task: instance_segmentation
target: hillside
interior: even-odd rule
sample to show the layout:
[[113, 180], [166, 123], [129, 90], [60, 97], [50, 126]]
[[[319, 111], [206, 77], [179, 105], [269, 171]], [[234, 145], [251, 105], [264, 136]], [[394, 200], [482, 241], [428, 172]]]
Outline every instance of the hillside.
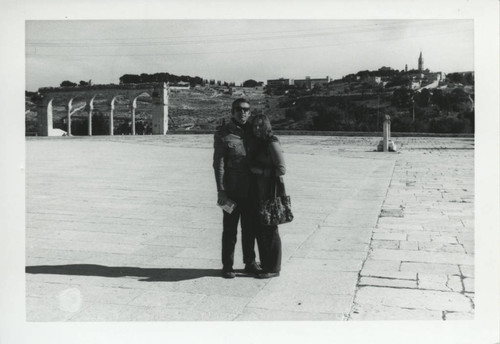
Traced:
[[[460, 83], [465, 77], [456, 72], [452, 78], [433, 83], [424, 79], [421, 87], [413, 89], [407, 85], [413, 81], [406, 75], [399, 75], [392, 77], [384, 83], [374, 83], [370, 76], [363, 79], [353, 75], [331, 82], [326, 86], [309, 89], [294, 87], [283, 89], [267, 89], [260, 87], [251, 88], [219, 86], [198, 86], [188, 89], [176, 90], [172, 89], [169, 98], [169, 130], [214, 130], [223, 119], [230, 116], [231, 103], [237, 98], [242, 97], [249, 99], [253, 113], [264, 113], [269, 116], [275, 129], [287, 130], [340, 131], [351, 131], [370, 132], [381, 131], [383, 119], [387, 115], [391, 116], [392, 131], [409, 132], [450, 133], [474, 133], [474, 86]], [[127, 100], [119, 99], [115, 109], [114, 134], [127, 134], [131, 133], [130, 112], [130, 105]], [[146, 134], [150, 132], [151, 114], [151, 98], [140, 98], [137, 103], [136, 116], [136, 132]], [[107, 126], [109, 106], [102, 101], [96, 103], [93, 123], [93, 134], [109, 134]], [[75, 103], [76, 107], [82, 106], [82, 110], [75, 113], [72, 117], [72, 134], [77, 135], [86, 135], [88, 114], [83, 110], [84, 104]], [[54, 102], [54, 128], [67, 129], [67, 111], [64, 104]], [[26, 95], [26, 133], [36, 132], [36, 107]]]
[[217, 88], [209, 87], [207, 88], [196, 88], [189, 90], [185, 90], [171, 91], [169, 102], [169, 110], [170, 124], [173, 129], [177, 128], [188, 127], [194, 129], [214, 129], [221, 122], [223, 118], [228, 118], [230, 114], [231, 105], [234, 100], [241, 97], [248, 99], [252, 105], [253, 112], [262, 112], [265, 106], [265, 96], [262, 90], [257, 90], [249, 88], [237, 88], [231, 95], [226, 88]]

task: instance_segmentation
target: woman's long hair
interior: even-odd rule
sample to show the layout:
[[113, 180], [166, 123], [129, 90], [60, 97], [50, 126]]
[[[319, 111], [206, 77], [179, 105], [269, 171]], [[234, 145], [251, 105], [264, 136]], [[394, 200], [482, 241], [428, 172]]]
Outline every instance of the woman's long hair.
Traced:
[[256, 114], [252, 120], [252, 127], [256, 122], [261, 121], [261, 126], [260, 130], [263, 135], [263, 139], [267, 141], [268, 140], [274, 135], [273, 133], [271, 124], [269, 119], [266, 115], [262, 114]]

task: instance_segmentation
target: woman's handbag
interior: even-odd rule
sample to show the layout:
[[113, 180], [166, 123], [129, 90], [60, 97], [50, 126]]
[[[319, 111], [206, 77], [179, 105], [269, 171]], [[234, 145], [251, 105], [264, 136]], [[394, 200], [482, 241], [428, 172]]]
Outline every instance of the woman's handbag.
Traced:
[[265, 201], [262, 202], [259, 207], [259, 219], [262, 225], [277, 225], [291, 222], [294, 217], [291, 210], [291, 203], [290, 196], [286, 196], [285, 188], [282, 177], [277, 177], [273, 180], [275, 185], [271, 189], [271, 197]]

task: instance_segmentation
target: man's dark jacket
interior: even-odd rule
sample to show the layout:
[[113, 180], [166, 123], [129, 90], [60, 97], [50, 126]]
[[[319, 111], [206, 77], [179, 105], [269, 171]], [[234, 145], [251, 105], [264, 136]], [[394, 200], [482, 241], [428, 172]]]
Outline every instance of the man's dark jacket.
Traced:
[[248, 122], [240, 127], [233, 119], [219, 129], [218, 129], [214, 136], [214, 146], [213, 165], [218, 193], [224, 190], [229, 198], [244, 198], [249, 197], [250, 185], [250, 173], [247, 156], [251, 126]]

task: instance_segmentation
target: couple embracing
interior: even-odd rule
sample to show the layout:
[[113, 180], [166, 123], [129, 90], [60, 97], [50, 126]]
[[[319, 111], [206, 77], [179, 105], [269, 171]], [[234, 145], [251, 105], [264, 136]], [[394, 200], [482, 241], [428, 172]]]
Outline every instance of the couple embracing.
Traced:
[[[213, 165], [218, 195], [217, 203], [222, 206], [235, 203], [235, 207], [223, 212], [222, 257], [222, 276], [227, 279], [236, 277], [233, 267], [238, 225], [241, 221], [241, 237], [245, 270], [259, 278], [270, 278], [279, 276], [281, 265], [281, 242], [277, 225], [262, 225], [259, 221], [258, 216], [259, 204], [267, 199], [276, 178], [285, 174], [285, 165], [279, 140], [273, 133], [269, 119], [264, 115], [250, 116], [250, 102], [242, 97], [232, 103], [231, 120], [218, 129], [214, 136], [214, 148]], [[256, 240], [260, 259], [260, 265], [256, 262], [255, 245]]]

